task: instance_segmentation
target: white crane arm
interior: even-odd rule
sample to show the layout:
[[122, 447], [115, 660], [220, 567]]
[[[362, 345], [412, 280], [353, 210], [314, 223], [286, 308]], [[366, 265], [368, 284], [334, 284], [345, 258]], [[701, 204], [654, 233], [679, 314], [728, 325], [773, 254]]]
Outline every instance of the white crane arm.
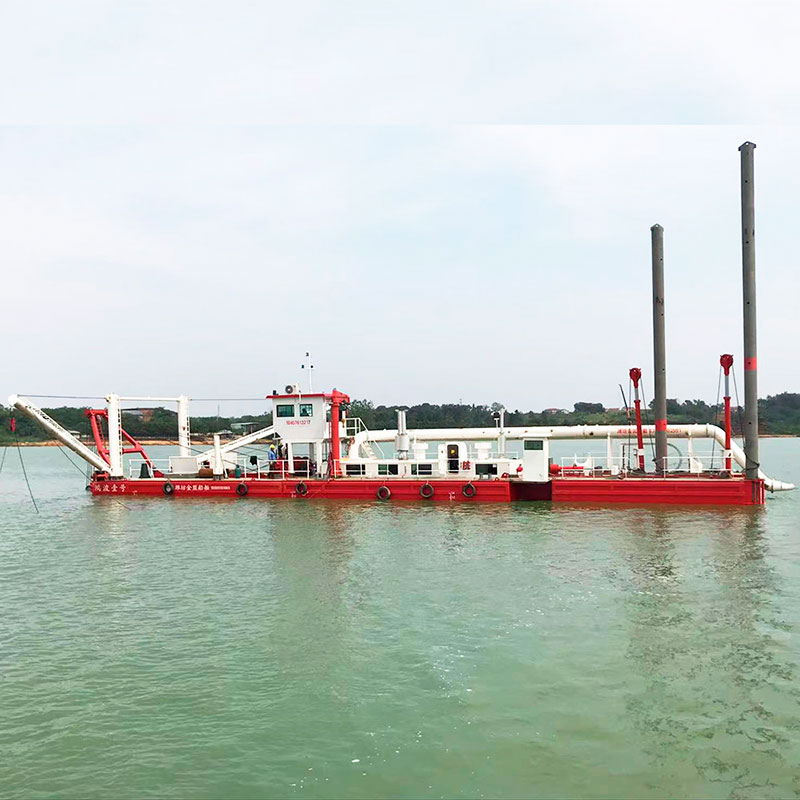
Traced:
[[[223, 455], [268, 437], [274, 433], [274, 426], [268, 426], [232, 440], [220, 446], [220, 451]], [[213, 448], [197, 455], [198, 461], [213, 459], [216, 450]]]
[[99, 455], [88, 448], [72, 434], [42, 410], [29, 401], [16, 395], [12, 395], [8, 399], [9, 405], [21, 411], [35, 421], [62, 443], [98, 470], [104, 472], [109, 470], [109, 466]]

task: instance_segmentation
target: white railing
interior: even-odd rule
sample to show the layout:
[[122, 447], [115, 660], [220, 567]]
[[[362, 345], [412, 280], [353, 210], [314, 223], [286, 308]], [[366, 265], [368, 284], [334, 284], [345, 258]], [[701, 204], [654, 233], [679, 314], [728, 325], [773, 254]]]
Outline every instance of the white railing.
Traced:
[[363, 431], [367, 431], [368, 430], [362, 419], [359, 417], [345, 417], [344, 421], [345, 427], [345, 433], [347, 437], [352, 437]]
[[563, 477], [581, 477], [604, 473], [613, 475], [628, 474], [628, 467], [623, 457], [617, 456], [613, 457], [589, 455], [580, 460], [575, 457], [562, 457], [559, 462], [560, 470], [559, 474]]
[[290, 466], [289, 459], [277, 459], [273, 460], [256, 458], [255, 464], [250, 461], [251, 456], [238, 456], [232, 477], [253, 477], [261, 479], [275, 478], [316, 477], [318, 466], [305, 457], [297, 457], [293, 459], [294, 464]]
[[[638, 470], [638, 460], [634, 453], [630, 455], [609, 457], [596, 455], [587, 455], [582, 459], [573, 457], [562, 457], [559, 461], [560, 470], [558, 474], [562, 477], [582, 477], [596, 475], [632, 475], [641, 474]], [[671, 474], [705, 474], [726, 472], [725, 450], [721, 453], [695, 454], [684, 454], [668, 456], [663, 459], [664, 472]], [[648, 474], [656, 474], [651, 457], [646, 459], [646, 463], [649, 467]]]
[[709, 473], [719, 473], [731, 471], [726, 468], [726, 454], [723, 449], [720, 453], [697, 455], [666, 456], [662, 460], [664, 471], [674, 473], [678, 472], [694, 474]]
[[148, 477], [154, 477], [154, 471], [158, 471], [164, 474], [171, 474], [170, 459], [149, 459], [152, 465], [151, 469], [143, 458], [131, 458], [129, 461], [129, 477], [132, 479], [142, 477], [142, 465], [147, 466], [148, 472]]

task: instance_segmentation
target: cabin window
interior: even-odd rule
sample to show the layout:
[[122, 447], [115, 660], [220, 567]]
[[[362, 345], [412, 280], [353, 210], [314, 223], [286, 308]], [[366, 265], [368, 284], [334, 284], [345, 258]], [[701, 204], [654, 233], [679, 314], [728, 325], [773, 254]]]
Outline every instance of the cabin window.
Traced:
[[543, 440], [526, 440], [524, 443], [524, 449], [532, 451], [543, 451]]
[[423, 463], [419, 464], [411, 464], [411, 471], [412, 475], [432, 475], [432, 465], [428, 463]]
[[299, 406], [299, 417], [309, 417], [313, 416], [313, 405], [309, 403], [300, 403]]
[[276, 416], [279, 418], [285, 418], [294, 417], [294, 404], [280, 404], [276, 406]]
[[497, 475], [497, 463], [476, 463], [475, 466], [476, 475], [481, 476], [486, 476]]
[[346, 475], [351, 476], [363, 476], [365, 473], [365, 464], [346, 464]]
[[398, 464], [378, 464], [378, 475], [399, 475]]

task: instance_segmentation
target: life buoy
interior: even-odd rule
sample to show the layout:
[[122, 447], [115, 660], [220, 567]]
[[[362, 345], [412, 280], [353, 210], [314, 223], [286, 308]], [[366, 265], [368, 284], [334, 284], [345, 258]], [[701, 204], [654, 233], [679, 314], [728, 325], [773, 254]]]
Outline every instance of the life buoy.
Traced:
[[307, 485], [302, 481], [297, 484], [295, 488], [298, 495], [303, 496], [307, 494], [308, 490]]
[[376, 494], [379, 500], [384, 500], [382, 501], [388, 500], [391, 496], [391, 490], [386, 485], [379, 487]]
[[162, 490], [165, 496], [169, 497], [174, 495], [175, 489], [175, 485], [168, 481], [163, 484]]
[[462, 493], [465, 498], [473, 498], [476, 494], [476, 488], [471, 482], [466, 484], [462, 488]]
[[239, 496], [243, 497], [247, 495], [249, 490], [248, 486], [244, 483], [239, 483], [236, 488], [236, 492]]
[[425, 499], [429, 499], [433, 497], [434, 493], [434, 488], [431, 484], [427, 482], [421, 486], [419, 491], [421, 496]]

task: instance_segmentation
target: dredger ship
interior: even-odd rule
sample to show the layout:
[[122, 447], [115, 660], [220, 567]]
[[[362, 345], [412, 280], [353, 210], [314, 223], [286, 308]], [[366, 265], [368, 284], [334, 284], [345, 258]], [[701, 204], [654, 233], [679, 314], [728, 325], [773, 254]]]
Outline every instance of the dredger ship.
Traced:
[[[746, 142], [739, 149], [741, 154], [745, 399], [742, 448], [732, 440], [730, 377], [734, 357], [725, 353], [719, 360], [725, 377], [724, 428], [713, 424], [671, 425], [667, 421], [664, 295], [663, 230], [658, 224], [651, 228], [653, 287], [654, 372], [654, 425], [643, 425], [640, 393], [641, 369], [630, 369], [635, 425], [607, 426], [508, 427], [500, 411], [492, 427], [408, 430], [405, 411], [398, 409], [396, 429], [369, 431], [359, 418], [349, 415], [350, 398], [343, 391], [305, 392], [294, 382], [268, 396], [273, 424], [228, 441], [215, 434], [212, 448], [192, 448], [188, 397], [125, 397], [109, 393], [104, 409], [88, 409], [95, 447], [91, 448], [23, 396], [11, 396], [9, 404], [30, 416], [92, 467], [89, 486], [94, 497], [149, 496], [165, 498], [264, 498], [487, 503], [540, 500], [556, 503], [601, 503], [711, 505], [762, 505], [767, 492], [790, 490], [795, 486], [767, 477], [759, 466], [758, 433], [753, 158], [754, 144]], [[160, 462], [122, 427], [122, 407], [127, 402], [176, 403], [178, 453]], [[552, 441], [587, 439], [605, 442], [605, 455], [556, 461], [551, 455]], [[705, 440], [720, 448], [717, 457], [698, 452], [697, 445]], [[671, 438], [686, 440], [678, 456], [670, 455]], [[645, 439], [652, 442], [654, 456], [649, 459]]]

